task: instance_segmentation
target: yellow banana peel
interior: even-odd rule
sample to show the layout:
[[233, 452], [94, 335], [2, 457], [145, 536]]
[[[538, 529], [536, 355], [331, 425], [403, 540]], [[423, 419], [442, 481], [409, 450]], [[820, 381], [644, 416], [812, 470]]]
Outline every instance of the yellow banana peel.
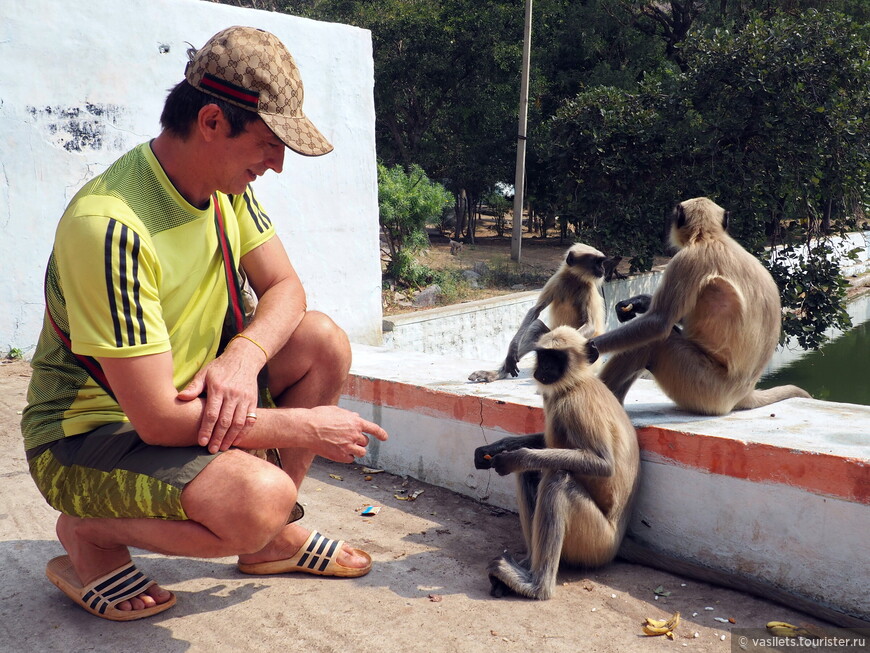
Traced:
[[649, 636], [665, 635], [673, 639], [672, 631], [676, 628], [680, 621], [680, 612], [675, 612], [669, 619], [665, 620], [646, 618], [642, 625], [643, 633]]
[[785, 622], [779, 621], [771, 621], [766, 624], [766, 629], [773, 634], [778, 636], [796, 638], [803, 635], [805, 637], [811, 635], [810, 631], [802, 627]]

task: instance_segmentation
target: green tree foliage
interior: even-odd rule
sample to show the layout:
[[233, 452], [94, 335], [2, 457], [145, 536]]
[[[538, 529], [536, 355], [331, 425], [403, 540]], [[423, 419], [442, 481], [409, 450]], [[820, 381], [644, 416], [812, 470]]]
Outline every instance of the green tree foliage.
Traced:
[[378, 163], [378, 188], [380, 225], [388, 248], [386, 272], [395, 279], [410, 286], [416, 286], [427, 281], [425, 277], [431, 273], [414, 263], [414, 253], [428, 245], [426, 229], [427, 223], [437, 222], [444, 208], [451, 204], [452, 196], [443, 186], [430, 180], [419, 166], [413, 165], [407, 174], [401, 165], [389, 167]]
[[664, 188], [661, 182], [661, 170], [670, 163], [665, 148], [670, 129], [663, 114], [662, 99], [650, 89], [638, 94], [610, 87], [596, 87], [565, 103], [552, 121], [550, 165], [556, 177], [566, 182], [562, 205], [579, 239], [612, 254], [630, 254], [632, 270], [648, 270], [651, 266], [653, 256], [661, 250], [662, 206], [673, 205], [672, 200], [663, 205]]
[[792, 336], [803, 349], [817, 349], [827, 341], [826, 330], [830, 327], [845, 329], [851, 326], [851, 320], [843, 303], [848, 286], [840, 271], [838, 260], [843, 255], [854, 257], [854, 252], [843, 252], [824, 239], [809, 246], [786, 245], [777, 249], [777, 254], [765, 262], [779, 287], [783, 305], [788, 309], [783, 316], [783, 333]]
[[717, 30], [686, 45], [686, 52], [693, 69], [680, 90], [688, 97], [701, 119], [702, 149], [700, 160], [718, 196], [731, 203], [740, 202], [744, 215], [743, 238], [759, 241], [766, 223], [768, 233], [780, 219], [789, 216], [807, 220], [809, 233], [817, 234], [820, 221], [830, 221], [832, 211], [842, 215], [854, 214], [859, 198], [854, 194], [868, 178], [867, 160], [870, 66], [868, 33], [840, 15], [812, 10], [797, 17], [781, 15], [769, 21], [754, 20], [737, 34]]
[[[841, 306], [846, 287], [836, 263], [824, 263], [831, 246], [822, 238], [834, 228], [848, 229], [865, 213], [870, 175], [870, 42], [867, 29], [840, 14], [810, 10], [796, 15], [778, 14], [766, 21], [756, 17], [735, 33], [722, 29], [695, 32], [681, 47], [687, 73], [671, 73], [663, 67], [659, 75], [645, 79], [632, 90], [596, 87], [565, 103], [551, 121], [549, 165], [555, 177], [566, 180], [565, 199], [580, 236], [613, 253], [631, 252], [633, 268], [646, 268], [663, 240], [661, 208], [693, 195], [708, 195], [733, 212], [732, 234], [757, 253], [767, 244], [785, 243], [791, 248], [780, 257], [791, 262], [798, 253], [801, 263], [770, 263], [784, 289], [784, 305], [792, 310], [784, 329], [807, 346], [818, 346], [826, 326], [848, 326], [848, 318]], [[803, 243], [804, 253], [794, 251], [795, 243]]]

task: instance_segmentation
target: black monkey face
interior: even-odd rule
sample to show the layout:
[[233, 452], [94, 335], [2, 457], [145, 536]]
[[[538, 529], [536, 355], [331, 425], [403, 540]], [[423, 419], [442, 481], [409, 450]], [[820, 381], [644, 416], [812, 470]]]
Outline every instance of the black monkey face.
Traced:
[[549, 385], [558, 381], [563, 377], [569, 363], [568, 353], [564, 351], [544, 348], [535, 349], [537, 356], [537, 364], [533, 375], [536, 380], [543, 384]]
[[605, 273], [604, 263], [607, 259], [607, 257], [590, 254], [585, 254], [577, 255], [569, 253], [566, 259], [567, 265], [573, 267], [587, 271], [591, 276], [596, 278], [603, 277]]
[[604, 263], [607, 260], [606, 257], [596, 256], [589, 256], [589, 266], [590, 272], [596, 277], [603, 277], [605, 273]]

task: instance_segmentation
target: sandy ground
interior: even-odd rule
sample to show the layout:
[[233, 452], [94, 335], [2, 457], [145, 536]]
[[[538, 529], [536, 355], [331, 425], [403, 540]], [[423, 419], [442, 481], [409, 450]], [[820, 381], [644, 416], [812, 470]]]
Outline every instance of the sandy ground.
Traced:
[[[52, 533], [56, 513], [44, 503], [28, 476], [18, 425], [30, 372], [26, 362], [0, 365], [0, 446], [9, 453], [0, 466], [0, 652], [152, 650], [164, 653], [187, 651], [309, 651], [313, 652], [594, 651], [605, 652], [679, 650], [702, 652], [732, 650], [732, 629], [762, 627], [770, 619], [804, 624], [812, 619], [781, 606], [658, 571], [618, 562], [596, 571], [562, 569], [555, 597], [545, 603], [517, 598], [491, 599], [485, 564], [504, 549], [522, 550], [522, 540], [516, 516], [409, 478], [363, 472], [359, 466], [317, 461], [300, 497], [307, 511], [302, 524], [369, 550], [376, 564], [369, 576], [353, 580], [309, 576], [253, 577], [238, 573], [232, 559], [169, 558], [134, 550], [136, 564], [178, 595], [178, 604], [167, 612], [145, 620], [118, 624], [90, 616], [67, 599], [43, 576], [46, 562], [63, 551]], [[683, 615], [675, 640], [644, 637], [639, 626], [644, 617], [661, 618], [677, 610]], [[382, 507], [375, 517], [361, 517], [360, 510], [369, 504]], [[422, 490], [414, 501], [397, 499]], [[654, 598], [657, 587], [671, 595]], [[734, 619], [734, 625], [717, 622], [715, 618]]]

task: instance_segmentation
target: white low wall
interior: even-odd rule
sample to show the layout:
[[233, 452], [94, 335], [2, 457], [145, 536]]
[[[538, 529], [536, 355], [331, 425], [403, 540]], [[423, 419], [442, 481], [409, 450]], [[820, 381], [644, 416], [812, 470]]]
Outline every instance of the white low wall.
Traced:
[[[525, 315], [535, 304], [541, 290], [534, 290], [444, 307], [384, 317], [384, 346], [400, 350], [413, 351], [494, 362], [503, 360], [510, 342]], [[608, 282], [603, 285], [606, 314], [606, 328], [610, 330], [619, 326], [612, 306], [618, 301], [640, 294], [651, 294], [657, 285], [662, 271], [658, 270], [644, 275]], [[546, 308], [541, 317], [546, 323], [548, 314]]]
[[308, 291], [308, 305], [332, 315], [357, 343], [380, 344], [381, 328], [380, 272], [371, 36], [367, 30], [197, 0], [154, 0], [132, 3], [121, 0], [92, 0], [74, 4], [53, 0], [29, 0], [25, 2], [3, 2], [0, 11], [0, 159], [0, 307], [0, 352], [14, 346], [28, 353], [41, 328], [43, 313], [42, 279], [56, 224], [65, 206], [79, 187], [133, 146], [158, 134], [159, 117], [167, 91], [182, 79], [189, 45], [202, 46], [211, 35], [226, 27], [239, 24], [263, 28], [276, 34], [288, 47], [300, 67], [305, 89], [304, 110], [336, 147], [327, 156], [310, 158], [288, 152], [282, 175], [269, 174], [255, 184], [256, 189]]

